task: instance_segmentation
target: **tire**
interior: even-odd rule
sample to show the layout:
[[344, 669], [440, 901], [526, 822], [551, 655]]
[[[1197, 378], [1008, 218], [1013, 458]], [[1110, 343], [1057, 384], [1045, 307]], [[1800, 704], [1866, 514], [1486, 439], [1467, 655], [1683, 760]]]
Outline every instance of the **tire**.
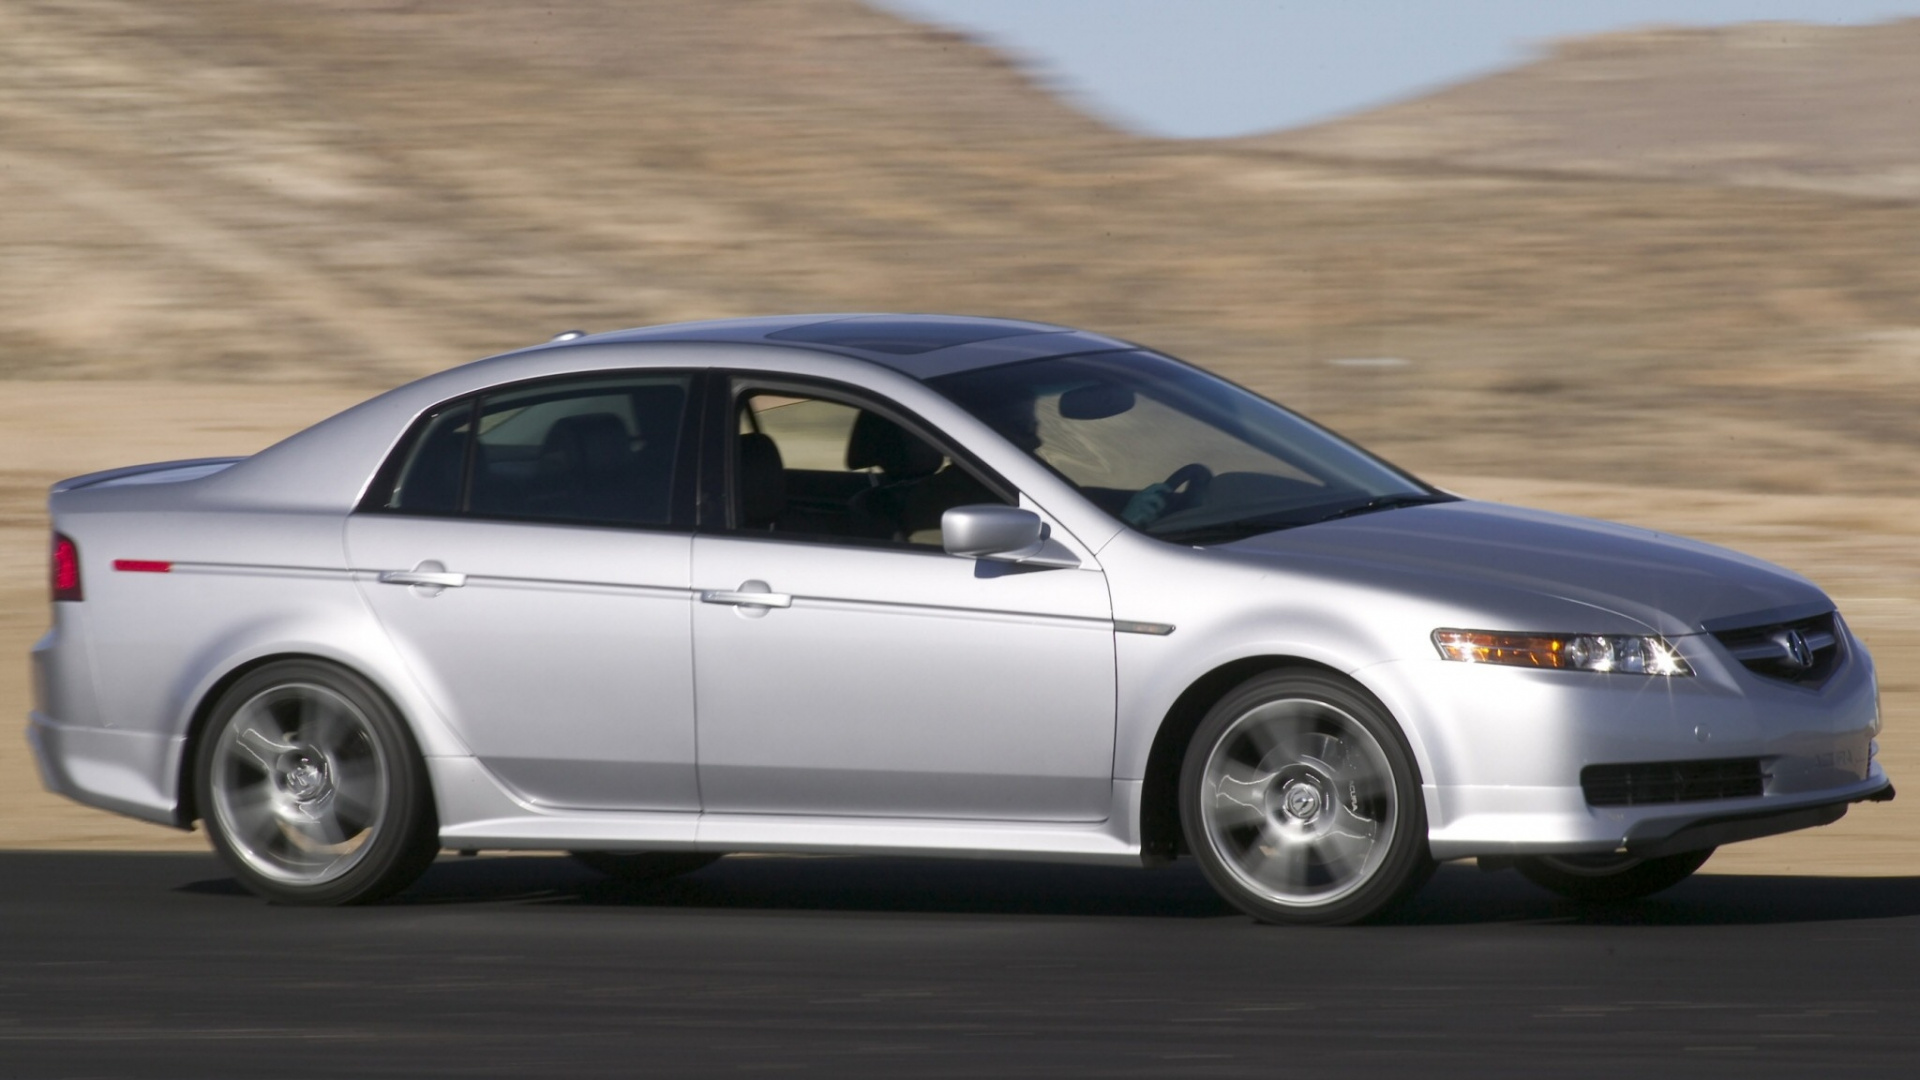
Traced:
[[570, 851], [571, 858], [589, 868], [623, 883], [645, 883], [662, 881], [695, 872], [719, 860], [723, 856], [718, 853], [691, 851], [637, 852], [597, 851]]
[[1200, 723], [1191, 740], [1181, 769], [1180, 814], [1186, 843], [1216, 891], [1255, 919], [1276, 924], [1331, 925], [1358, 922], [1384, 911], [1418, 889], [1433, 872], [1418, 772], [1404, 737], [1383, 706], [1351, 682], [1325, 673], [1290, 671], [1256, 676], [1221, 699]]
[[1515, 859], [1515, 868], [1532, 883], [1570, 899], [1586, 902], [1615, 902], [1642, 898], [1674, 886], [1694, 873], [1712, 856], [1715, 848], [1647, 859], [1626, 855], [1578, 856], [1537, 856]]
[[423, 761], [404, 722], [384, 696], [367, 681], [340, 667], [319, 661], [291, 660], [271, 663], [243, 676], [217, 700], [199, 743], [194, 774], [197, 805], [214, 847], [244, 886], [273, 902], [300, 905], [338, 905], [373, 902], [413, 883], [438, 854], [438, 824]]

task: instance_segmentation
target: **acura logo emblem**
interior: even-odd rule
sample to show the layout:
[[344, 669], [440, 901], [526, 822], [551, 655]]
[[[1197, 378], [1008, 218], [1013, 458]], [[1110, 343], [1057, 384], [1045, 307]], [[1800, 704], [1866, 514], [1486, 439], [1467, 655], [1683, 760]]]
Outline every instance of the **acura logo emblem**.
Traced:
[[1784, 661], [1801, 670], [1809, 669], [1814, 666], [1814, 653], [1802, 632], [1796, 629], [1788, 629], [1774, 636], [1774, 640], [1785, 652]]

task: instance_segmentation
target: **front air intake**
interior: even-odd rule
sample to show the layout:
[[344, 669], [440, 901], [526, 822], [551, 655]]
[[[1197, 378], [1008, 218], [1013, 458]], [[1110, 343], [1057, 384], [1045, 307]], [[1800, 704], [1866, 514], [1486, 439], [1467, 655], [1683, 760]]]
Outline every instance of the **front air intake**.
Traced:
[[1588, 766], [1581, 771], [1581, 783], [1588, 805], [1609, 807], [1666, 804], [1762, 796], [1764, 777], [1760, 758], [1600, 765]]

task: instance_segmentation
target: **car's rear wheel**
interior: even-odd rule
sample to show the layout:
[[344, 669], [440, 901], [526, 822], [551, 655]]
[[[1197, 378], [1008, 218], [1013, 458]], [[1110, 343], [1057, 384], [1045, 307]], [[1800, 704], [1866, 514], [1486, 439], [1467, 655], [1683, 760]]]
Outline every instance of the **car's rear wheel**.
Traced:
[[572, 858], [583, 865], [616, 880], [629, 883], [641, 883], [661, 881], [698, 871], [720, 859], [722, 854], [707, 852], [648, 852], [583, 850], [570, 852]]
[[423, 763], [402, 720], [382, 695], [362, 678], [328, 663], [299, 660], [271, 663], [242, 677], [217, 701], [200, 744], [195, 773], [198, 806], [215, 848], [246, 887], [270, 900], [292, 904], [326, 905], [368, 902], [385, 897], [413, 882], [438, 853], [437, 823]]
[[1641, 898], [1674, 886], [1697, 871], [1713, 855], [1714, 847], [1701, 850], [1654, 858], [1642, 858], [1620, 854], [1588, 856], [1536, 856], [1517, 859], [1514, 867], [1531, 882], [1567, 898], [1589, 902], [1614, 902]]
[[1432, 872], [1418, 774], [1406, 741], [1384, 708], [1358, 687], [1339, 677], [1311, 672], [1277, 672], [1255, 677], [1223, 698], [1198, 725], [1183, 762], [1180, 792], [1181, 817], [1187, 844], [1215, 889], [1240, 909], [1263, 921], [1293, 924], [1353, 923], [1381, 912], [1418, 888]]

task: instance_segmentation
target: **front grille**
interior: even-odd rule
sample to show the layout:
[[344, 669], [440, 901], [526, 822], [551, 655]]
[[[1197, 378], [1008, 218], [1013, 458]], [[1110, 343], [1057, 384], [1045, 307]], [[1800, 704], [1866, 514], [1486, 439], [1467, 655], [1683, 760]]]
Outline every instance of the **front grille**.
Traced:
[[1759, 758], [1586, 766], [1581, 773], [1581, 782], [1587, 803], [1594, 806], [1635, 806], [1749, 797], [1763, 795], [1763, 772]]
[[1746, 669], [1763, 676], [1811, 687], [1822, 685], [1837, 667], [1841, 656], [1840, 637], [1834, 614], [1829, 612], [1809, 619], [1715, 632], [1715, 636]]

